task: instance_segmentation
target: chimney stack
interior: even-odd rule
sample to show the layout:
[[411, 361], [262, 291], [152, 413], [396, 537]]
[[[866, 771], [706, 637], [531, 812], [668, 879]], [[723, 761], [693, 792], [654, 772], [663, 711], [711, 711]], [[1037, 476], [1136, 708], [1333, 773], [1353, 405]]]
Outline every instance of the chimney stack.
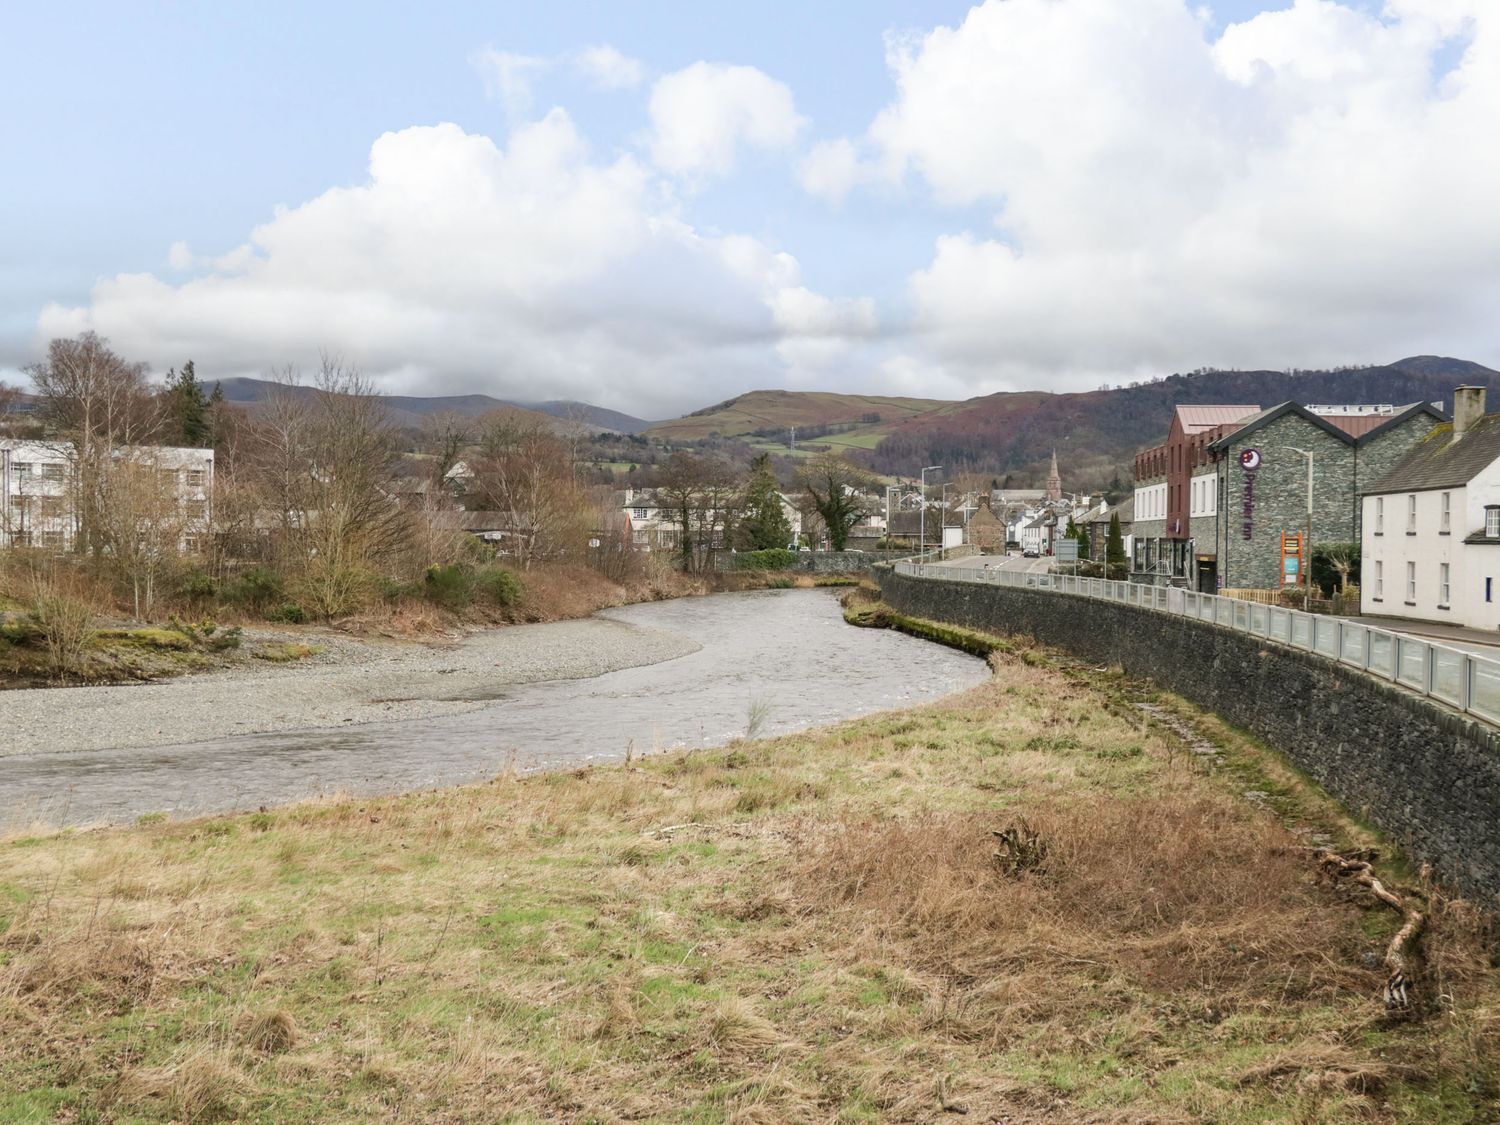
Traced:
[[1486, 402], [1486, 388], [1482, 386], [1462, 386], [1455, 389], [1453, 413], [1453, 433], [1455, 439], [1460, 438], [1484, 415]]

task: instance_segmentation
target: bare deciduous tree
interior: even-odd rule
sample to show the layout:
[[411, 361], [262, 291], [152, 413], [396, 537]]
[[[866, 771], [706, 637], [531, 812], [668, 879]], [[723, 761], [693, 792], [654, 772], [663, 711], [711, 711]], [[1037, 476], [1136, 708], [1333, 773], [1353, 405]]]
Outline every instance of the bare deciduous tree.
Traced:
[[444, 411], [424, 416], [421, 424], [419, 441], [421, 450], [431, 457], [431, 480], [434, 487], [442, 488], [450, 471], [460, 462], [463, 452], [474, 439], [474, 425], [470, 419], [451, 411]]
[[114, 450], [150, 442], [160, 423], [159, 403], [147, 385], [145, 364], [127, 362], [94, 332], [88, 332], [75, 339], [55, 339], [50, 343], [46, 360], [26, 368], [40, 398], [42, 420], [61, 441], [70, 443], [72, 507], [77, 530], [75, 545], [98, 557], [105, 548], [103, 521], [108, 510]]
[[472, 489], [486, 508], [502, 514], [508, 523], [507, 549], [524, 569], [537, 561], [561, 558], [579, 553], [589, 530], [590, 514], [586, 496], [575, 479], [566, 444], [545, 422], [516, 412], [498, 411], [484, 417], [479, 423]]
[[175, 466], [161, 462], [152, 449], [133, 449], [121, 455], [112, 467], [109, 503], [101, 518], [104, 538], [113, 567], [130, 583], [135, 620], [145, 620], [152, 614], [159, 582], [181, 553], [181, 544], [190, 516], [181, 503]]
[[741, 485], [733, 469], [720, 459], [678, 452], [662, 468], [660, 493], [672, 511], [679, 530], [679, 557], [685, 571], [703, 573], [713, 569], [717, 552], [725, 547], [728, 533], [735, 523], [741, 498]]

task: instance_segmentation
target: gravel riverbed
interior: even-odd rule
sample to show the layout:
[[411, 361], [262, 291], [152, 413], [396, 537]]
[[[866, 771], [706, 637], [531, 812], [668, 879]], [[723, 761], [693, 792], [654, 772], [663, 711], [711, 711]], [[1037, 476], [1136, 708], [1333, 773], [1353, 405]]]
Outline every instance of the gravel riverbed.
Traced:
[[245, 666], [142, 685], [17, 690], [0, 693], [0, 756], [170, 745], [244, 734], [331, 727], [455, 714], [485, 706], [493, 694], [507, 685], [590, 677], [621, 669], [658, 663], [698, 651], [698, 643], [676, 634], [595, 616], [587, 619], [493, 629], [443, 644], [369, 640], [326, 634], [298, 638], [324, 649], [317, 656], [292, 665], [249, 663]]

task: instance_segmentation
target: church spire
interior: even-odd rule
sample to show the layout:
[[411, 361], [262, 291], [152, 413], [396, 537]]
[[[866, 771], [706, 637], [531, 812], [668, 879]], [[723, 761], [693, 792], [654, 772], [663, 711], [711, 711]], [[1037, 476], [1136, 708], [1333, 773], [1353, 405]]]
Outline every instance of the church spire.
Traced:
[[1062, 494], [1060, 476], [1055, 447], [1052, 452], [1049, 474], [1046, 484], [1046, 498], [1053, 501], [1062, 499]]

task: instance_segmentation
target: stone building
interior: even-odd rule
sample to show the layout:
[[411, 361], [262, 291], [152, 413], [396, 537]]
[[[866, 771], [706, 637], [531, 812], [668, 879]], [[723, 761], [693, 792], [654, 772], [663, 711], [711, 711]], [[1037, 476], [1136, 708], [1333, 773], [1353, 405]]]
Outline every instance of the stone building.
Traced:
[[1055, 448], [1052, 452], [1048, 476], [1045, 491], [1045, 500], [1053, 502], [1060, 501], [1062, 497], [1061, 481]]
[[967, 526], [967, 542], [978, 547], [983, 554], [1003, 554], [1006, 546], [1007, 532], [1006, 524], [994, 514], [986, 496], [980, 500], [979, 505], [969, 518]]
[[1317, 407], [1287, 402], [1246, 415], [1244, 406], [1177, 407], [1169, 440], [1136, 456], [1132, 572], [1136, 581], [1179, 584], [1210, 592], [1224, 587], [1278, 589], [1283, 579], [1282, 533], [1306, 533], [1308, 466], [1303, 450], [1311, 453], [1313, 494], [1312, 544], [1359, 541], [1359, 487], [1383, 475], [1445, 416], [1433, 405]]
[[1290, 401], [1258, 414], [1208, 447], [1214, 473], [1208, 478], [1212, 491], [1211, 539], [1195, 540], [1196, 588], [1277, 588], [1283, 585], [1282, 533], [1307, 533], [1309, 457], [1311, 453], [1312, 500], [1311, 543], [1314, 550], [1321, 544], [1360, 542], [1360, 492], [1385, 474], [1446, 418], [1441, 411], [1423, 402], [1385, 414], [1326, 415]]
[[1136, 541], [1141, 547], [1135, 570], [1152, 579], [1181, 578], [1192, 573], [1191, 546], [1195, 537], [1191, 524], [1190, 499], [1198, 493], [1191, 485], [1191, 478], [1210, 462], [1206, 447], [1261, 409], [1255, 405], [1181, 405], [1174, 409], [1166, 441], [1137, 455], [1135, 462], [1136, 495], [1135, 499]]
[[1133, 529], [1134, 498], [1127, 498], [1118, 505], [1103, 507], [1089, 516], [1083, 523], [1089, 538], [1090, 558], [1103, 563], [1106, 559], [1109, 528], [1113, 516], [1118, 515], [1127, 559], [1131, 556]]

